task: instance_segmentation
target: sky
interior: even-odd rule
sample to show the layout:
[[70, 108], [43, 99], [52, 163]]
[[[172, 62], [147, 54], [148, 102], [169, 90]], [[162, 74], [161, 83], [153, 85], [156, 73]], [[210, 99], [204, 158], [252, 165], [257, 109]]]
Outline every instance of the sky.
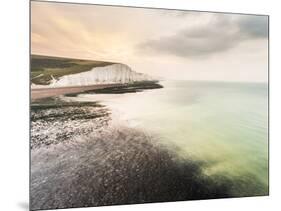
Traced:
[[117, 62], [127, 64], [135, 71], [145, 73], [162, 79], [179, 80], [201, 80], [234, 81], [267, 82], [268, 64], [268, 17], [264, 16], [233, 14], [186, 11], [103, 6], [94, 5], [40, 2], [31, 2], [31, 48], [32, 54]]

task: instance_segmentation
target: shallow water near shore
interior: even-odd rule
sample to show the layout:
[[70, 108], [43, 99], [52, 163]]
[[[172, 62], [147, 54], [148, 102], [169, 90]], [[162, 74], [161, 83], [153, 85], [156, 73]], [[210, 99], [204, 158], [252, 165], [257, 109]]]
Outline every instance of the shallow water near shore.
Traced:
[[[140, 129], [144, 131], [156, 134], [161, 138], [161, 142], [168, 148], [173, 149], [180, 158], [187, 158], [204, 162], [202, 169], [206, 175], [223, 175], [229, 178], [235, 178], [245, 182], [250, 181], [255, 181], [260, 184], [256, 191], [262, 195], [268, 193], [268, 95], [267, 84], [259, 83], [204, 82], [186, 81], [162, 81], [163, 89], [150, 90], [137, 93], [117, 94], [100, 94], [96, 95], [90, 94], [81, 94], [76, 97], [76, 100], [83, 101], [93, 100], [98, 101], [107, 106], [112, 110], [112, 116], [123, 120], [131, 127]], [[238, 196], [243, 196], [244, 193], [233, 187], [233, 192]]]

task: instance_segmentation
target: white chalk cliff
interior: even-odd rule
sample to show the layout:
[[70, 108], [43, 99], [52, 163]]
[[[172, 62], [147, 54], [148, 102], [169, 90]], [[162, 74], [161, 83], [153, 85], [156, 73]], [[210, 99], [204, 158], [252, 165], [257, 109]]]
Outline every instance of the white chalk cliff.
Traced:
[[139, 81], [144, 81], [153, 80], [151, 77], [145, 74], [135, 72], [128, 66], [124, 64], [113, 64], [108, 66], [100, 67], [96, 67], [91, 69], [91, 70], [75, 74], [66, 75], [61, 77], [57, 79], [53, 78], [50, 84], [42, 86], [43, 85], [38, 85], [32, 84], [33, 88], [48, 87], [57, 87], [80, 86], [84, 86], [98, 84], [102, 84], [123, 83], [127, 83]]

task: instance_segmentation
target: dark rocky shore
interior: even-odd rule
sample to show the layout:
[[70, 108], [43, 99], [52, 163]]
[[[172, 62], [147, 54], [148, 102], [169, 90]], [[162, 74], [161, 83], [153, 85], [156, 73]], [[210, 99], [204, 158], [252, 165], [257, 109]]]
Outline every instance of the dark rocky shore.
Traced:
[[110, 113], [108, 109], [104, 106], [94, 102], [64, 102], [57, 98], [46, 98], [48, 99], [43, 99], [33, 102], [31, 106], [31, 149], [40, 147], [43, 145], [48, 146], [54, 144], [67, 142], [71, 141], [75, 137], [81, 135], [86, 135], [93, 132], [98, 133], [103, 127], [107, 125], [110, 118]]
[[[117, 94], [132, 93], [141, 92], [146, 90], [159, 89], [163, 88], [163, 86], [156, 81], [142, 81], [140, 82], [136, 82], [129, 84], [121, 85], [114, 87], [109, 87], [102, 89], [90, 90], [82, 92], [85, 94]], [[67, 94], [64, 96], [76, 96], [81, 93], [72, 93], [71, 94]]]

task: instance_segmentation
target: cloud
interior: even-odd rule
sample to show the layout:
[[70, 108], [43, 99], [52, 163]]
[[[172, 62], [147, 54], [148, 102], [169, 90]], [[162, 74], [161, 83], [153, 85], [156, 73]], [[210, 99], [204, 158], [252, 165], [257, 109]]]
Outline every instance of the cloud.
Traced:
[[202, 24], [190, 26], [186, 27], [174, 34], [169, 36], [164, 36], [152, 39], [140, 44], [138, 47], [143, 51], [154, 53], [161, 53], [179, 56], [180, 57], [188, 57], [207, 56], [216, 53], [226, 51], [236, 46], [243, 41], [257, 39], [264, 39], [268, 37], [267, 22], [267, 16], [254, 16], [244, 15], [239, 18], [235, 15], [214, 14], [208, 17], [206, 21]]
[[268, 20], [267, 16], [249, 16], [241, 18], [240, 19], [238, 22], [239, 27], [242, 34], [247, 35], [251, 38], [267, 38], [268, 36]]

